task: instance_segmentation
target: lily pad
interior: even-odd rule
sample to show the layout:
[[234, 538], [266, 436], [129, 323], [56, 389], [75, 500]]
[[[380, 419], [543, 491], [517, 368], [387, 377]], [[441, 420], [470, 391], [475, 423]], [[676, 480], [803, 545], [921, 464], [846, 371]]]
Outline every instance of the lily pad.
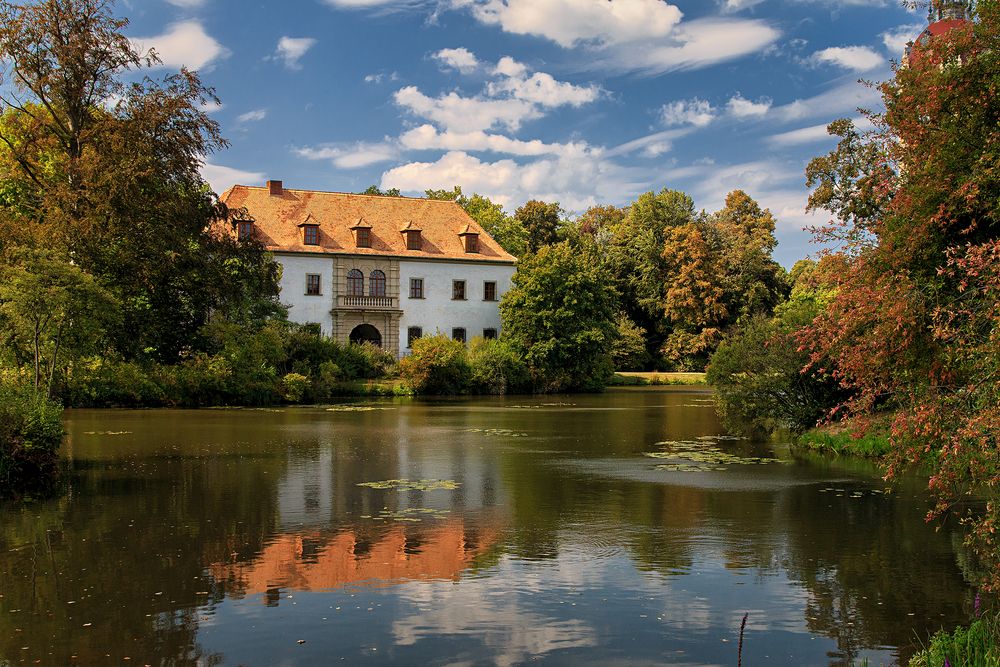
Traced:
[[456, 490], [461, 484], [453, 480], [421, 480], [393, 479], [387, 480], [359, 483], [356, 485], [358, 486], [381, 490], [392, 490], [407, 491], [411, 490], [422, 491], [447, 490]]

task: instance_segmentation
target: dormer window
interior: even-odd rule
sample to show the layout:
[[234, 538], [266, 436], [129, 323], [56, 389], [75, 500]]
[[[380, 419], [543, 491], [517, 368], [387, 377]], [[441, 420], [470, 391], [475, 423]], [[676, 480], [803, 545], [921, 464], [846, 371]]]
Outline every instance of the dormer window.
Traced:
[[411, 221], [399, 231], [405, 236], [407, 250], [422, 250], [422, 230]]
[[370, 248], [372, 244], [371, 241], [371, 225], [367, 224], [363, 219], [359, 219], [357, 223], [351, 227], [355, 237], [356, 247], [361, 248]]
[[251, 239], [253, 235], [253, 221], [241, 220], [237, 222], [237, 237], [239, 241], [243, 241]]
[[459, 233], [459, 237], [462, 239], [464, 247], [466, 253], [479, 253], [479, 234], [470, 225], [466, 225]]
[[303, 243], [306, 245], [319, 245], [319, 229], [318, 225], [303, 225]]

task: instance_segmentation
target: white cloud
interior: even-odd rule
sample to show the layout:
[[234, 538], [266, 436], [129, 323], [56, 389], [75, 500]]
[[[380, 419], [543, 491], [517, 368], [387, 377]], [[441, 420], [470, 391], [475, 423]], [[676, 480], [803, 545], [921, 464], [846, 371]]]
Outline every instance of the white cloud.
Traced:
[[396, 143], [388, 138], [378, 143], [359, 142], [346, 146], [326, 145], [315, 147], [296, 148], [294, 152], [301, 157], [311, 160], [330, 160], [334, 166], [343, 169], [353, 169], [366, 167], [395, 159], [399, 153]]
[[501, 126], [516, 131], [524, 121], [539, 118], [542, 114], [537, 106], [527, 101], [514, 99], [488, 99], [479, 97], [473, 98], [463, 97], [454, 92], [437, 98], [427, 97], [414, 86], [407, 86], [397, 91], [394, 96], [396, 103], [416, 116], [432, 121], [447, 129], [462, 132], [479, 131]]
[[818, 51], [812, 55], [813, 62], [831, 64], [847, 69], [859, 72], [868, 71], [879, 67], [885, 64], [885, 59], [869, 47], [859, 46], [850, 46], [846, 47], [832, 47]]
[[276, 51], [275, 57], [283, 62], [286, 68], [296, 70], [301, 68], [300, 60], [318, 41], [313, 38], [295, 38], [287, 36], [283, 36], [279, 40]]
[[495, 78], [487, 84], [483, 94], [468, 98], [453, 91], [435, 98], [427, 96], [414, 86], [408, 86], [396, 91], [394, 98], [397, 104], [416, 116], [433, 122], [446, 130], [459, 133], [485, 131], [498, 126], [516, 132], [523, 122], [542, 117], [546, 109], [567, 105], [577, 107], [598, 99], [603, 91], [597, 86], [578, 86], [572, 83], [559, 81], [547, 73], [537, 72], [529, 75], [529, 68], [509, 57], [503, 57], [492, 71]]
[[773, 103], [771, 99], [767, 98], [762, 98], [755, 102], [742, 97], [743, 96], [738, 93], [728, 101], [727, 106], [728, 113], [732, 116], [738, 118], [759, 117], [767, 114]]
[[552, 144], [538, 140], [522, 141], [501, 135], [491, 134], [480, 131], [467, 132], [439, 131], [431, 125], [425, 124], [404, 133], [399, 137], [400, 145], [407, 150], [485, 151], [520, 156], [564, 155], [570, 154], [581, 155], [590, 149], [585, 142], [563, 144], [558, 143]]
[[693, 125], [697, 127], [705, 127], [715, 119], [715, 110], [709, 102], [696, 98], [688, 100], [681, 100], [661, 106], [660, 113], [661, 122], [668, 127], [683, 125]]
[[650, 74], [701, 67], [758, 52], [776, 41], [780, 32], [762, 21], [735, 19], [699, 19], [682, 22], [682, 13], [677, 7], [660, 0], [480, 0], [452, 0], [452, 6], [467, 8], [481, 23], [497, 26], [505, 32], [536, 36], [548, 39], [565, 48], [586, 48], [594, 54], [586, 61], [589, 65], [613, 70], [640, 71]]
[[882, 33], [880, 36], [887, 51], [895, 58], [901, 58], [909, 42], [914, 41], [920, 34], [925, 26], [919, 24], [905, 24]]
[[660, 39], [670, 34], [680, 21], [683, 14], [677, 7], [658, 0], [619, 0], [613, 3], [606, 0], [459, 0], [454, 4], [468, 7], [475, 18], [486, 24], [499, 26], [505, 32], [543, 37], [555, 42], [566, 49], [583, 43], [605, 45], [630, 43], [642, 40]]
[[162, 61], [161, 66], [168, 68], [186, 67], [193, 70], [199, 70], [210, 66], [215, 60], [228, 56], [228, 50], [206, 33], [201, 23], [193, 20], [174, 23], [168, 26], [166, 32], [157, 36], [136, 38], [132, 41], [140, 51], [150, 48], [154, 49]]
[[247, 112], [238, 116], [236, 121], [242, 124], [262, 121], [267, 117], [268, 109], [259, 109]]
[[734, 12], [753, 7], [764, 1], [762, 0], [724, 0], [723, 5], [723, 11], [730, 12]]
[[673, 140], [691, 133], [691, 127], [657, 132], [625, 143], [613, 148], [604, 151], [603, 156], [609, 157], [629, 154], [637, 152], [646, 157], [657, 157], [671, 150]]
[[222, 110], [225, 106], [220, 102], [212, 101], [208, 101], [198, 106], [199, 111], [209, 114], [215, 113]]
[[837, 85], [822, 93], [810, 98], [796, 100], [790, 103], [773, 108], [771, 113], [774, 117], [787, 122], [819, 117], [831, 120], [846, 114], [854, 114], [858, 108], [875, 108], [882, 105], [879, 90], [860, 84], [856, 81], [850, 81]]
[[235, 184], [256, 184], [265, 181], [265, 173], [245, 171], [224, 166], [204, 163], [200, 170], [201, 175], [211, 186], [215, 192], [221, 193]]
[[[829, 124], [824, 123], [785, 132], [773, 135], [768, 138], [771, 143], [780, 146], [791, 146], [835, 140], [837, 139], [830, 135], [827, 130]], [[871, 121], [863, 117], [853, 119], [855, 127], [862, 131], [871, 129], [873, 125]]]
[[520, 164], [512, 159], [484, 162], [464, 152], [453, 150], [434, 162], [414, 162], [396, 167], [384, 173], [381, 180], [381, 188], [396, 188], [408, 192], [420, 192], [432, 188], [451, 187], [458, 184], [470, 192], [478, 192], [508, 207], [518, 205], [531, 198], [560, 202], [567, 210], [580, 211], [600, 202], [615, 201], [636, 194], [646, 184], [635, 180], [633, 170], [627, 169], [607, 160], [583, 155], [567, 155]]
[[496, 97], [509, 95], [515, 99], [525, 100], [546, 107], [556, 107], [566, 105], [578, 107], [596, 100], [602, 92], [598, 86], [577, 86], [571, 83], [558, 81], [549, 74], [539, 71], [527, 77], [528, 68], [507, 55], [499, 61], [494, 71], [501, 76], [500, 80], [488, 83], [487, 90], [490, 95]]
[[469, 74], [477, 70], [480, 63], [474, 54], [463, 47], [453, 49], [449, 48], [442, 49], [434, 54], [433, 57], [445, 66], [459, 71], [464, 74]]
[[205, 0], [167, 0], [167, 2], [175, 6], [186, 8], [195, 8], [203, 6], [205, 4]]

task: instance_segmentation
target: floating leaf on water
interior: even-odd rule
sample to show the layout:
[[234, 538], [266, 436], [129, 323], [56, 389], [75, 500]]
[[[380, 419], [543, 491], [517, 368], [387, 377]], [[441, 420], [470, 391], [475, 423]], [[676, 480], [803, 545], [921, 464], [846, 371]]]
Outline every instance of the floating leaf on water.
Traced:
[[456, 490], [461, 484], [453, 480], [421, 480], [393, 479], [387, 480], [359, 483], [356, 485], [358, 486], [381, 490], [392, 490], [407, 491], [411, 490], [422, 491], [445, 490]]
[[415, 523], [420, 522], [425, 518], [432, 519], [444, 519], [448, 517], [450, 513], [445, 510], [440, 510], [428, 508], [409, 508], [395, 511], [384, 509], [376, 516], [361, 517], [386, 521], [386, 520]]
[[527, 437], [528, 433], [516, 432], [510, 429], [496, 428], [470, 428], [465, 430], [466, 432], [481, 433], [485, 435], [508, 437], [516, 438], [517, 437]]

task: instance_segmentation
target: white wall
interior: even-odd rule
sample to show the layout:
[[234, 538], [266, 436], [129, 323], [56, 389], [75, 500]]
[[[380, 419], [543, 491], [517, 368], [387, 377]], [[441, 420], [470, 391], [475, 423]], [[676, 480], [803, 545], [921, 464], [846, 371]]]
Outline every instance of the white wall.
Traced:
[[[483, 329], [490, 328], [500, 331], [499, 299], [510, 289], [514, 265], [481, 264], [441, 261], [400, 261], [400, 307], [403, 312], [400, 322], [400, 352], [403, 357], [411, 351], [406, 348], [408, 327], [421, 326], [424, 335], [432, 335], [439, 331], [451, 337], [452, 328], [465, 327], [467, 340], [483, 335]], [[410, 278], [424, 278], [424, 299], [410, 299]], [[452, 280], [466, 280], [466, 301], [457, 301], [452, 299]], [[497, 301], [484, 301], [484, 281], [494, 281], [497, 285]]]
[[[330, 335], [332, 331], [332, 318], [330, 313], [335, 300], [333, 276], [333, 258], [309, 255], [283, 254], [276, 254], [274, 259], [282, 265], [280, 302], [289, 306], [289, 320], [298, 323], [319, 323], [324, 334]], [[320, 296], [306, 296], [306, 275], [310, 273], [320, 275]]]

